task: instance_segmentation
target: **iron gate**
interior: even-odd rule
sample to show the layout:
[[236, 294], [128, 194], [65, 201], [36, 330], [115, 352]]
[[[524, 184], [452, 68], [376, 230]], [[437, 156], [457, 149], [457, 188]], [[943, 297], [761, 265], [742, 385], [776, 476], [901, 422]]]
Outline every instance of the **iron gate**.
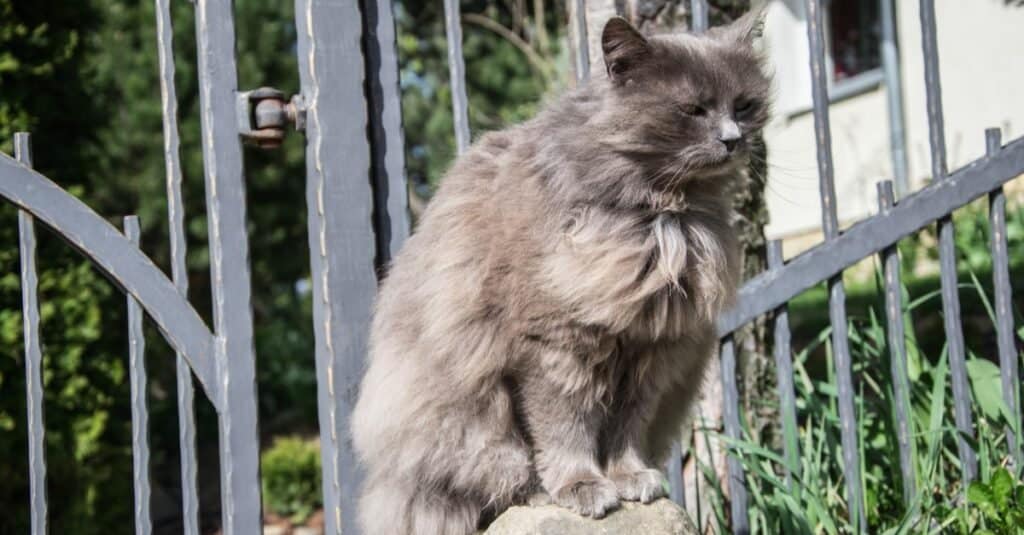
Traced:
[[195, 0], [195, 12], [202, 135], [214, 324], [209, 328], [186, 299], [185, 240], [170, 8], [170, 0], [156, 0], [156, 11], [172, 271], [170, 280], [138, 247], [138, 225], [135, 217], [126, 217], [124, 234], [53, 182], [32, 170], [28, 134], [17, 134], [15, 159], [0, 155], [0, 195], [19, 207], [28, 416], [31, 520], [33, 534], [47, 533], [47, 512], [40, 338], [36, 289], [34, 220], [39, 220], [88, 257], [128, 295], [136, 534], [151, 532], [146, 390], [142, 312], [150, 317], [176, 352], [183, 523], [185, 534], [199, 534], [193, 376], [217, 412], [220, 450], [222, 528], [225, 535], [258, 533], [262, 531], [256, 386], [242, 147], [243, 137], [263, 146], [278, 144], [288, 121], [306, 130], [308, 226], [314, 314], [326, 532], [355, 533], [353, 506], [359, 476], [348, 439], [348, 418], [360, 377], [371, 301], [376, 289], [375, 262], [385, 262], [408, 234], [393, 14], [390, 2], [338, 0], [296, 0], [294, 6], [302, 94], [286, 103], [280, 93], [268, 88], [239, 92], [236, 71], [233, 2], [225, 0]]
[[[261, 528], [254, 352], [241, 138], [273, 145], [289, 120], [306, 131], [308, 231], [314, 307], [318, 401], [327, 533], [356, 533], [353, 510], [360, 477], [348, 436], [348, 420], [361, 374], [370, 309], [376, 285], [375, 265], [386, 262], [408, 234], [394, 18], [387, 0], [295, 0], [301, 93], [288, 103], [274, 90], [238, 91], [235, 65], [233, 7], [228, 0], [196, 0], [195, 10], [214, 315], [214, 327], [207, 326], [186, 299], [184, 224], [169, 0], [156, 0], [172, 273], [170, 279], [138, 247], [138, 221], [127, 217], [123, 234], [53, 182], [32, 170], [28, 134], [15, 136], [15, 157], [0, 156], [0, 195], [20, 208], [19, 217], [29, 440], [32, 532], [45, 534], [47, 518], [40, 336], [35, 264], [35, 219], [56, 232], [112, 278], [128, 296], [136, 523], [137, 534], [150, 532], [146, 389], [142, 324], [144, 310], [176, 351], [184, 532], [199, 533], [192, 373], [217, 412], [219, 425], [223, 531], [229, 535], [258, 533]], [[986, 130], [987, 156], [952, 173], [947, 171], [933, 0], [920, 0], [933, 180], [928, 186], [896, 201], [890, 181], [879, 184], [879, 213], [841, 232], [838, 227], [832, 165], [821, 0], [804, 0], [809, 16], [808, 33], [824, 242], [784, 264], [778, 241], [768, 247], [769, 269], [742, 286], [737, 306], [719, 319], [727, 436], [740, 438], [734, 331], [767, 314], [775, 331], [775, 355], [784, 434], [797, 432], [786, 304], [801, 291], [826, 280], [839, 386], [843, 458], [850, 511], [865, 529], [842, 272], [859, 260], [879, 254], [884, 267], [888, 339], [899, 402], [899, 443], [909, 444], [907, 390], [897, 240], [938, 221], [942, 290], [957, 427], [968, 438], [972, 428], [959, 309], [951, 212], [979, 197], [989, 197], [1000, 369], [1006, 404], [1019, 421], [1017, 353], [1014, 342], [1002, 185], [1024, 172], [1024, 138], [1003, 145], [997, 129]], [[444, 0], [457, 146], [461, 152], [470, 143], [458, 0]], [[729, 464], [732, 527], [735, 533], [748, 533], [745, 482], [739, 461], [732, 455]], [[585, 83], [589, 65], [584, 0], [574, 0], [573, 38], [577, 76]], [[976, 461], [968, 441], [960, 437], [958, 447], [965, 482], [976, 477]], [[692, 28], [708, 28], [706, 0], [691, 0]], [[905, 501], [915, 495], [913, 469], [907, 455], [901, 457]], [[679, 470], [671, 470], [673, 496], [680, 496]], [[1011, 444], [1013, 455], [1021, 463], [1021, 444]], [[784, 451], [786, 459], [798, 459], [799, 451]], [[880, 0], [883, 9], [891, 9], [891, 0]]]

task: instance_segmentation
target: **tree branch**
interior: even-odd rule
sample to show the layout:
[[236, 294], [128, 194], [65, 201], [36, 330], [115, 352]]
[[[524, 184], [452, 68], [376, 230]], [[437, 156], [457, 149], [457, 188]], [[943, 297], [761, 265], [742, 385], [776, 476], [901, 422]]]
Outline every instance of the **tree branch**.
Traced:
[[483, 15], [470, 13], [462, 16], [464, 21], [478, 26], [488, 30], [503, 38], [517, 48], [524, 54], [531, 65], [542, 77], [546, 83], [550, 81], [550, 65], [525, 41], [517, 34], [504, 26], [498, 22]]

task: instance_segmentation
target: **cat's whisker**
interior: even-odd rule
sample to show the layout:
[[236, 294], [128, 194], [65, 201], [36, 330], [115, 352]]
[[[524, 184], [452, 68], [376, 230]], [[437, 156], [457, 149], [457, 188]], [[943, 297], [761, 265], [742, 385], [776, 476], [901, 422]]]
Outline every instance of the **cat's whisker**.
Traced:
[[770, 180], [764, 175], [757, 175], [757, 182], [765, 185], [769, 185], [773, 183], [778, 183], [786, 186], [792, 189], [797, 189], [807, 191], [816, 190], [816, 184], [808, 184], [812, 179], [816, 182], [816, 178], [813, 179], [796, 175], [789, 173], [778, 171], [772, 171]]
[[793, 206], [803, 208], [809, 208], [811, 203], [797, 201], [786, 194], [782, 193], [779, 189], [775, 188], [771, 182], [766, 180], [764, 176], [754, 171], [754, 169], [749, 169], [753, 177], [775, 196]]
[[795, 167], [785, 166], [763, 158], [758, 155], [752, 153], [748, 156], [757, 162], [765, 165], [770, 168], [781, 172], [786, 175], [799, 180], [808, 181], [817, 181], [817, 166]]

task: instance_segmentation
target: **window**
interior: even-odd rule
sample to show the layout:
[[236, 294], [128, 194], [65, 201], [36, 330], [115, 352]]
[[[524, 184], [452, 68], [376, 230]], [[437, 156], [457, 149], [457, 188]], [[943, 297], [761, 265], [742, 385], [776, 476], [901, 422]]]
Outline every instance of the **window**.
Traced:
[[[885, 40], [881, 5], [890, 3], [879, 0], [822, 0], [822, 12], [825, 40], [829, 96], [833, 102], [877, 89], [883, 84], [882, 47]], [[789, 117], [809, 112], [812, 105], [810, 70], [808, 66], [809, 46], [807, 35], [807, 13], [805, 0], [769, 0], [766, 26], [771, 30], [766, 33], [768, 51], [772, 56], [776, 85], [776, 110], [781, 115]]]
[[[880, 47], [882, 39], [879, 0], [833, 0], [828, 2], [827, 15], [829, 36], [828, 42], [834, 86], [841, 87], [844, 81], [873, 72], [877, 73], [881, 67]], [[870, 78], [879, 78], [879, 74]]]

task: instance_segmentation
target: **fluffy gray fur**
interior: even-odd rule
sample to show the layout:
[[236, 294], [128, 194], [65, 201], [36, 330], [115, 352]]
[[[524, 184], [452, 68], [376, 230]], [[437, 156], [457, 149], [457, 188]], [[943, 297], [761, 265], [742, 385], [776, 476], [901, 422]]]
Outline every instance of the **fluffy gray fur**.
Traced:
[[714, 319], [734, 297], [740, 263], [726, 191], [747, 163], [749, 141], [768, 119], [769, 82], [752, 42], [759, 18], [753, 14], [703, 36], [681, 34], [643, 37], [623, 19], [610, 20], [602, 35], [608, 76], [566, 94], [525, 124], [485, 135], [455, 163], [380, 288], [371, 335], [369, 363], [353, 418], [354, 444], [367, 473], [359, 507], [363, 533], [378, 535], [466, 535], [512, 504], [545, 498], [586, 516], [601, 517], [623, 500], [648, 502], [664, 494], [660, 463], [701, 385], [702, 371], [715, 346]]

